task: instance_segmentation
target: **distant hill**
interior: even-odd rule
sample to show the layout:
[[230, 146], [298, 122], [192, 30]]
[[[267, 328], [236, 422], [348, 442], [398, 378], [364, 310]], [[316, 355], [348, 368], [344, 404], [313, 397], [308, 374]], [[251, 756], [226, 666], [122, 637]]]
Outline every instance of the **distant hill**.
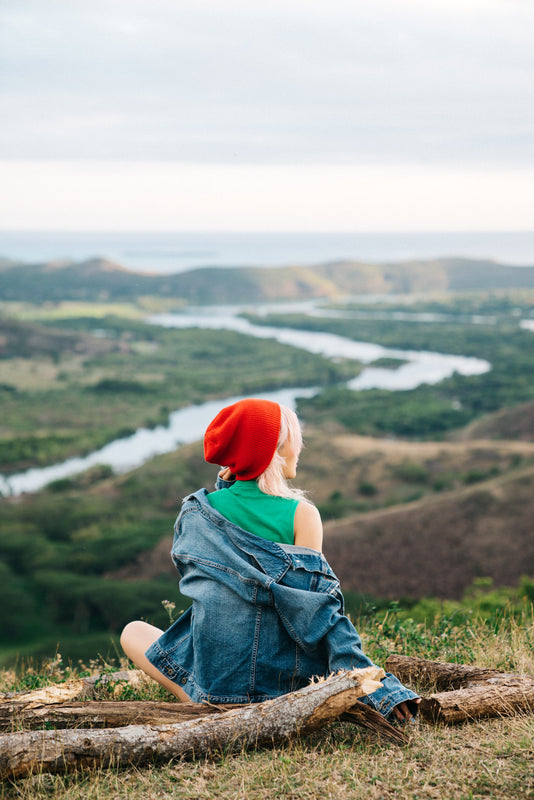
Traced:
[[522, 575], [534, 575], [534, 539], [532, 535], [534, 514], [534, 466], [472, 487], [438, 496], [430, 496], [412, 504], [368, 513], [329, 523], [325, 527], [325, 555], [338, 575], [344, 589], [379, 597], [391, 598], [428, 596], [459, 599], [477, 577], [491, 577], [496, 585], [515, 586]]
[[460, 291], [481, 289], [534, 288], [534, 267], [513, 267], [487, 260], [449, 259], [382, 264], [370, 264], [353, 261], [345, 261], [313, 266], [297, 266], [262, 268], [203, 268], [170, 275], [138, 273], [102, 258], [79, 262], [54, 261], [41, 264], [19, 264], [0, 260], [0, 299], [6, 301], [22, 301], [40, 303], [66, 300], [95, 302], [112, 301], [133, 301], [142, 296], [156, 296], [193, 304], [264, 302], [270, 300], [290, 300], [337, 296], [345, 294], [372, 294], [427, 293], [439, 291]]
[[534, 402], [527, 402], [514, 407], [501, 409], [493, 414], [487, 415], [475, 421], [462, 430], [455, 438], [465, 440], [482, 438], [487, 439], [526, 441], [534, 442]]

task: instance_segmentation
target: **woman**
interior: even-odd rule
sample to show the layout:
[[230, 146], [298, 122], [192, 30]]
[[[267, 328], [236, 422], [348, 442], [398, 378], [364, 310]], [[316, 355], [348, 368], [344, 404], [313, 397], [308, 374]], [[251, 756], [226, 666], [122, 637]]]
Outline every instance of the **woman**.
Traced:
[[[184, 499], [176, 524], [171, 556], [181, 578], [180, 591], [192, 599], [192, 606], [165, 632], [141, 620], [127, 624], [120, 639], [125, 653], [141, 669], [182, 700], [219, 703], [243, 703], [263, 701], [306, 686], [312, 677], [373, 664], [362, 652], [360, 637], [344, 613], [340, 584], [322, 554], [322, 522], [317, 508], [305, 499], [303, 491], [289, 487], [287, 480], [294, 478], [303, 441], [297, 416], [288, 408], [264, 399], [245, 399], [223, 409], [209, 425], [203, 442], [206, 462], [222, 465], [214, 493], [202, 489]], [[362, 699], [387, 717], [406, 722], [416, 714], [419, 697], [388, 673], [380, 689]]]

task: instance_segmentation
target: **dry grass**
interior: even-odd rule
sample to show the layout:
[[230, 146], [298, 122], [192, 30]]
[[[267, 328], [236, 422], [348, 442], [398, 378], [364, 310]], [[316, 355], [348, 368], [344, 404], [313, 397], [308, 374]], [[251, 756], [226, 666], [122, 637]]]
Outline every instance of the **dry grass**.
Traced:
[[[341, 490], [346, 497], [365, 503], [371, 508], [389, 506], [412, 499], [415, 489], [421, 495], [446, 489], [451, 490], [465, 486], [465, 476], [477, 471], [488, 476], [506, 473], [522, 464], [529, 463], [534, 457], [534, 442], [516, 441], [470, 440], [458, 442], [442, 441], [408, 441], [400, 439], [367, 437], [330, 430], [306, 429], [306, 445], [299, 462], [298, 483], [309, 490], [313, 501], [320, 505], [326, 502], [334, 491]], [[369, 497], [361, 493], [360, 488], [365, 483], [374, 485], [375, 493]]]
[[327, 798], [365, 800], [404, 798], [462, 800], [485, 798], [534, 798], [534, 778], [532, 770], [534, 727], [534, 717], [515, 717], [505, 720], [491, 720], [449, 729], [424, 725], [414, 727], [409, 745], [402, 749], [380, 744], [366, 733], [348, 724], [336, 724], [328, 730], [282, 747], [204, 759], [194, 762], [182, 761], [141, 769], [132, 768], [126, 771], [102, 770], [65, 776], [41, 775], [13, 784], [5, 784], [1, 798], [29, 798], [53, 796], [59, 799], [109, 800], [114, 797], [132, 800], [150, 800], [160, 798], [243, 800], [250, 798], [258, 800], [323, 800]]
[[[371, 732], [348, 723], [336, 723], [303, 739], [290, 741], [286, 745], [230, 754], [218, 754], [195, 761], [178, 760], [165, 764], [124, 770], [100, 769], [65, 775], [36, 775], [28, 779], [4, 783], [0, 788], [0, 798], [28, 800], [53, 796], [59, 800], [150, 800], [163, 798], [241, 800], [316, 800], [335, 799], [372, 800], [413, 798], [419, 800], [489, 800], [525, 800], [534, 798], [534, 715], [489, 719], [453, 727], [434, 726], [423, 721], [411, 725], [409, 744], [402, 748], [382, 742]], [[508, 669], [534, 673], [533, 626], [532, 614], [508, 620], [497, 629], [482, 622], [465, 630], [464, 660], [484, 666], [502, 666], [505, 662]], [[57, 656], [45, 678], [52, 681], [66, 675]], [[3, 671], [0, 688], [15, 687], [18, 679], [16, 673]], [[153, 698], [161, 691], [152, 684], [141, 690], [143, 699]], [[440, 658], [450, 655], [450, 641], [444, 639]], [[427, 632], [427, 645], [439, 638], [435, 630]]]

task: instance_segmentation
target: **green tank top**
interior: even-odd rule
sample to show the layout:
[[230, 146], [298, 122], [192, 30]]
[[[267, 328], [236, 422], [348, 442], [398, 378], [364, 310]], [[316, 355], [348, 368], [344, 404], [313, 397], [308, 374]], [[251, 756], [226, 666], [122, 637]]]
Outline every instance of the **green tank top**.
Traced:
[[213, 508], [233, 523], [253, 534], [278, 543], [294, 544], [294, 516], [299, 500], [290, 498], [284, 498], [263, 493], [259, 488], [255, 480], [243, 481], [237, 480], [232, 486], [208, 494], [208, 500]]

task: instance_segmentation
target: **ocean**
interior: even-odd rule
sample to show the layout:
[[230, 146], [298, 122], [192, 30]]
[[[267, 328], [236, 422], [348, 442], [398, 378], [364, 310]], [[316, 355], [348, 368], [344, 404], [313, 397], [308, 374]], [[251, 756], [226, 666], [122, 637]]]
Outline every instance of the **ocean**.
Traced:
[[347, 259], [379, 263], [445, 257], [460, 257], [490, 259], [517, 266], [534, 266], [534, 232], [368, 233], [234, 233], [130, 232], [0, 231], [0, 257], [30, 263], [60, 259], [83, 260], [98, 256], [104, 257], [135, 271], [170, 274], [205, 266], [225, 267], [234, 266], [280, 266], [294, 264], [308, 265]]

